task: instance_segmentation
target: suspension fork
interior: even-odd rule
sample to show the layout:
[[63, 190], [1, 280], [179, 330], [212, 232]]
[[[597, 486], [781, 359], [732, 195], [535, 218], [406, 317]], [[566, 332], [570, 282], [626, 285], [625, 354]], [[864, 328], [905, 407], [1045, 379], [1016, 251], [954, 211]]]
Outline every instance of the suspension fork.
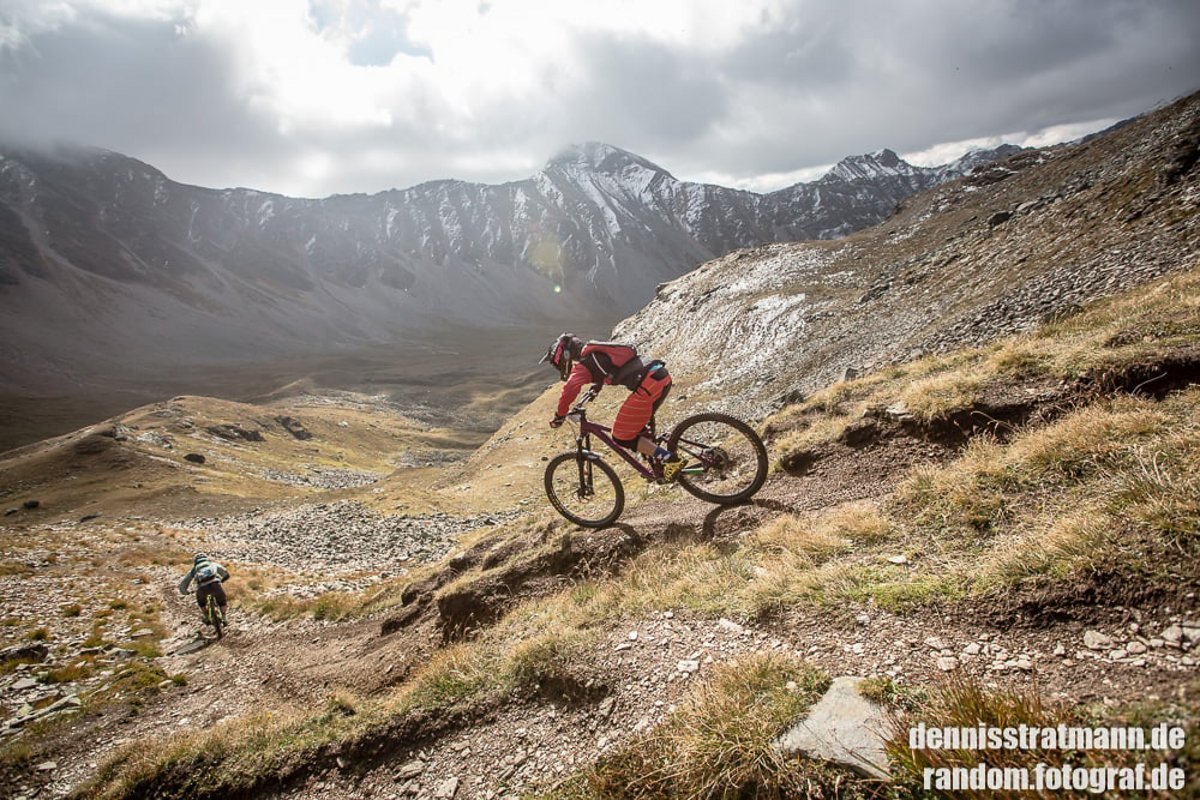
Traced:
[[592, 474], [591, 459], [587, 457], [590, 452], [590, 435], [582, 431], [577, 437], [577, 464], [579, 472], [580, 490], [581, 496], [590, 495], [592, 490]]

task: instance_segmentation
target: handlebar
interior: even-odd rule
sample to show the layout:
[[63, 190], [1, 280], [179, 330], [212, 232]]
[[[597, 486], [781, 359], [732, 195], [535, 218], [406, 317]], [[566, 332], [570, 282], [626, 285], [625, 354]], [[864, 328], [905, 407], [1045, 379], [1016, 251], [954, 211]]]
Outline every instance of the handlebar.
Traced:
[[600, 388], [597, 384], [593, 384], [588, 389], [581, 397], [571, 409], [571, 414], [581, 414], [585, 413], [585, 406], [599, 395]]

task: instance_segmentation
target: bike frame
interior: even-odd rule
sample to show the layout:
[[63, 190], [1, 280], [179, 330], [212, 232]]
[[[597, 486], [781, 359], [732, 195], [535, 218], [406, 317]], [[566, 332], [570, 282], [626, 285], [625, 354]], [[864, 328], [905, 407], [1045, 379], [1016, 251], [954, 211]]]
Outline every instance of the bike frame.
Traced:
[[[593, 387], [589, 389], [573, 408], [571, 413], [579, 415], [578, 424], [579, 428], [576, 438], [577, 449], [583, 459], [590, 460], [602, 459], [601, 455], [591, 449], [590, 437], [594, 435], [598, 438], [648, 481], [656, 481], [662, 476], [638, 460], [636, 451], [631, 451], [618, 443], [611, 437], [611, 428], [588, 420], [585, 406], [599, 394]], [[651, 431], [655, 430], [653, 417], [650, 422]]]
[[648, 481], [656, 481], [659, 476], [651, 469], [636, 458], [630, 450], [619, 444], [610, 436], [611, 428], [587, 420], [586, 415], [582, 415], [579, 424], [579, 432], [577, 436], [577, 447], [581, 455], [585, 458], [603, 458], [590, 448], [590, 436], [594, 435], [616, 453], [628, 464]]

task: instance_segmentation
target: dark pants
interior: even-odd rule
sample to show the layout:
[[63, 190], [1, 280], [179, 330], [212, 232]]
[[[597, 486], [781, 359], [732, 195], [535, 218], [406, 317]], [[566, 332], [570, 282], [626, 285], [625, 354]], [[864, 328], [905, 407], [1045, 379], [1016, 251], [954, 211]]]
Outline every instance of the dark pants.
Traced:
[[207, 600], [210, 595], [214, 598], [217, 605], [224, 612], [227, 605], [227, 599], [222, 584], [219, 580], [214, 580], [213, 582], [203, 585], [197, 587], [196, 596], [197, 602], [202, 613], [206, 613]]

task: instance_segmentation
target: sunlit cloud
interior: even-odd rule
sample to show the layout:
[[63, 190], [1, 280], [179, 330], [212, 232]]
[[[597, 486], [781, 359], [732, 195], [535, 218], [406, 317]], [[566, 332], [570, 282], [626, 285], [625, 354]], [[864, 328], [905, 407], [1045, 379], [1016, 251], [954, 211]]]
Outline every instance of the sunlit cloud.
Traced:
[[1111, 126], [1117, 122], [1116, 118], [1105, 119], [1051, 126], [1034, 132], [1015, 132], [988, 137], [981, 137], [954, 142], [941, 143], [916, 152], [902, 154], [902, 158], [912, 164], [919, 166], [934, 166], [949, 163], [972, 151], [993, 149], [1003, 144], [1009, 144], [1025, 147], [1045, 147], [1073, 141]]

